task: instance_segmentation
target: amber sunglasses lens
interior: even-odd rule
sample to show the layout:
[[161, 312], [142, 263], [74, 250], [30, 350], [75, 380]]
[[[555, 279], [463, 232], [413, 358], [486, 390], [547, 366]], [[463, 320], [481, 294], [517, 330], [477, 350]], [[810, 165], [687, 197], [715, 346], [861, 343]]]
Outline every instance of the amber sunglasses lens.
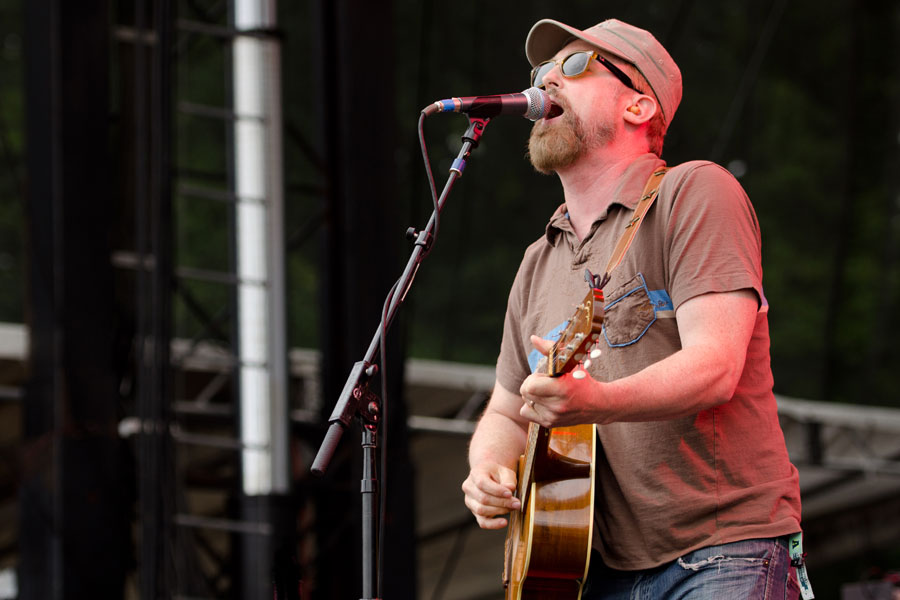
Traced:
[[[585, 72], [594, 54], [589, 51], [580, 51], [572, 54], [564, 58], [561, 62], [561, 69], [564, 76], [570, 78], [579, 76]], [[535, 67], [532, 72], [532, 86], [543, 88], [544, 86], [543, 79], [558, 62], [553, 60], [548, 60]]]

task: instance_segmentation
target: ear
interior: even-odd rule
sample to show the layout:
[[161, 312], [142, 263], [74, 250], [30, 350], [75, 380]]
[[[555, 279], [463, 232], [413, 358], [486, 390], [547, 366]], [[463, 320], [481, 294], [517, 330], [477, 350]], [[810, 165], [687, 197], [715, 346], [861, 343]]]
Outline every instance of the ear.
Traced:
[[635, 94], [629, 97], [629, 102], [626, 106], [623, 115], [624, 120], [632, 125], [639, 126], [651, 120], [658, 109], [657, 103], [652, 97], [642, 94]]

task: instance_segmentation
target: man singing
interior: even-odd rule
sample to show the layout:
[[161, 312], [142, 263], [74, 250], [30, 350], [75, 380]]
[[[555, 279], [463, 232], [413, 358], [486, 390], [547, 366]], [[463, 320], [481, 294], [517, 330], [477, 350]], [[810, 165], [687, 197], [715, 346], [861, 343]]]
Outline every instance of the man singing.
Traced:
[[604, 286], [605, 306], [600, 358], [559, 378], [533, 371], [587, 290], [584, 272], [605, 273], [612, 251], [629, 224], [649, 178], [667, 165], [660, 159], [664, 136], [682, 97], [682, 75], [672, 58], [650, 33], [617, 20], [608, 20], [582, 31], [546, 18], [533, 25], [525, 44], [533, 85], [545, 90], [564, 113], [535, 122], [528, 145], [530, 160], [538, 172], [559, 176], [564, 203], [552, 214], [544, 234], [527, 248], [510, 293], [493, 394], [470, 444], [470, 473], [462, 486], [466, 503], [483, 529], [503, 529], [507, 513], [521, 509], [515, 494], [517, 459], [523, 452], [529, 421], [548, 427], [595, 423], [598, 442], [592, 557], [582, 598], [797, 598], [799, 589], [788, 546], [793, 534], [800, 532], [800, 500], [797, 469], [789, 462], [772, 391], [766, 299], [763, 294], [760, 229], [752, 206], [742, 187], [723, 167], [702, 160], [669, 167], [632, 243]]

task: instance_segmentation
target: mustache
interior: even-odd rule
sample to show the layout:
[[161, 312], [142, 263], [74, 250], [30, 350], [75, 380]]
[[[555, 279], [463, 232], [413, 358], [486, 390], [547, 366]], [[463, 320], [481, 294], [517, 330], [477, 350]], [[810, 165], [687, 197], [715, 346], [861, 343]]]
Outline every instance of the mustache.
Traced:
[[547, 90], [545, 88], [545, 91], [550, 98], [553, 103], [559, 105], [565, 112], [570, 108], [567, 100], [566, 100], [559, 96], [555, 89]]

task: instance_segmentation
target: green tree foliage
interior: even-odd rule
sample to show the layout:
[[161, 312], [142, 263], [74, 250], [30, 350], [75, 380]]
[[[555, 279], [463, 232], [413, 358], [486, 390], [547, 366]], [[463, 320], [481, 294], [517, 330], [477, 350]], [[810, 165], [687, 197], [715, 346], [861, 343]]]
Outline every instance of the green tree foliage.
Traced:
[[[702, 3], [686, 0], [645, 4], [542, 0], [458, 3], [451, 8], [430, 1], [394, 0], [394, 31], [366, 57], [367, 68], [393, 71], [398, 147], [383, 148], [360, 131], [360, 151], [369, 152], [397, 171], [397, 189], [389, 191], [406, 217], [391, 233], [402, 246], [407, 226], [423, 227], [432, 211], [414, 128], [420, 109], [433, 100], [450, 96], [509, 92], [526, 88], [529, 69], [522, 45], [532, 22], [547, 15], [584, 28], [608, 17], [617, 17], [652, 30], [670, 50], [684, 72], [685, 96], [668, 137], [664, 156], [671, 164], [710, 157], [734, 171], [754, 202], [763, 232], [766, 295], [769, 302], [776, 390], [787, 395], [864, 403], [896, 404], [900, 291], [900, 184], [897, 177], [900, 92], [897, 39], [900, 28], [900, 6], [887, 0], [823, 4], [812, 0]], [[557, 180], [534, 173], [524, 157], [529, 124], [524, 120], [503, 118], [492, 121], [446, 206], [434, 250], [422, 267], [402, 313], [413, 356], [491, 364], [496, 358], [509, 285], [525, 246], [541, 235], [546, 219], [562, 199]], [[317, 18], [311, 2], [280, 2], [284, 94], [290, 344], [315, 348], [318, 338], [320, 248], [317, 227], [322, 215], [326, 159], [320, 150], [332, 124], [319, 122], [315, 91], [325, 69], [347, 78], [339, 56], [316, 56]], [[24, 121], [20, 1], [3, 0], [0, 9], [0, 320], [22, 321], [24, 313], [22, 224]], [[176, 193], [177, 264], [219, 270], [230, 269], [229, 229], [234, 226], [225, 205]], [[220, 122], [178, 117], [176, 141], [179, 183], [227, 188], [227, 127]], [[180, 40], [177, 71], [178, 101], [227, 106], [229, 94], [228, 63], [214, 41]], [[426, 121], [426, 134], [439, 189], [458, 150], [467, 121], [460, 115], [435, 115]], [[179, 17], [226, 23], [225, 3], [184, 0], [176, 4]], [[228, 311], [229, 296], [226, 286], [194, 283], [189, 294], [216, 315]], [[203, 327], [182, 300], [177, 309], [179, 335], [192, 335]], [[370, 298], [372, 312], [381, 311], [382, 296]]]
[[[766, 295], [770, 305], [776, 390], [787, 395], [864, 403], [896, 404], [897, 321], [892, 308], [898, 305], [898, 122], [898, 81], [897, 52], [898, 6], [888, 2], [820, 4], [776, 1], [764, 3], [732, 2], [701, 6], [693, 2], [607, 5], [601, 10], [593, 2], [531, 3], [518, 10], [498, 10], [496, 19], [468, 6], [448, 14], [426, 5], [398, 2], [398, 21], [409, 36], [397, 36], [399, 82], [419, 79], [415, 104], [399, 89], [400, 122], [412, 125], [417, 107], [446, 96], [510, 91], [526, 87], [528, 67], [523, 53], [524, 36], [536, 18], [550, 16], [584, 28], [611, 15], [650, 29], [669, 48], [684, 73], [685, 96], [668, 137], [664, 156], [670, 164], [709, 157], [729, 167], [740, 179], [755, 205], [763, 232]], [[499, 119], [491, 123], [443, 217], [441, 238], [417, 285], [411, 341], [412, 353], [454, 360], [491, 363], [495, 358], [508, 286], [523, 248], [541, 234], [546, 218], [561, 199], [556, 179], [532, 173], [523, 157], [528, 124]], [[429, 121], [432, 156], [439, 163], [454, 155], [459, 142], [448, 131], [463, 132], [464, 118], [448, 116], [444, 122]], [[423, 187], [410, 186], [412, 213], [422, 215], [429, 209]]]

